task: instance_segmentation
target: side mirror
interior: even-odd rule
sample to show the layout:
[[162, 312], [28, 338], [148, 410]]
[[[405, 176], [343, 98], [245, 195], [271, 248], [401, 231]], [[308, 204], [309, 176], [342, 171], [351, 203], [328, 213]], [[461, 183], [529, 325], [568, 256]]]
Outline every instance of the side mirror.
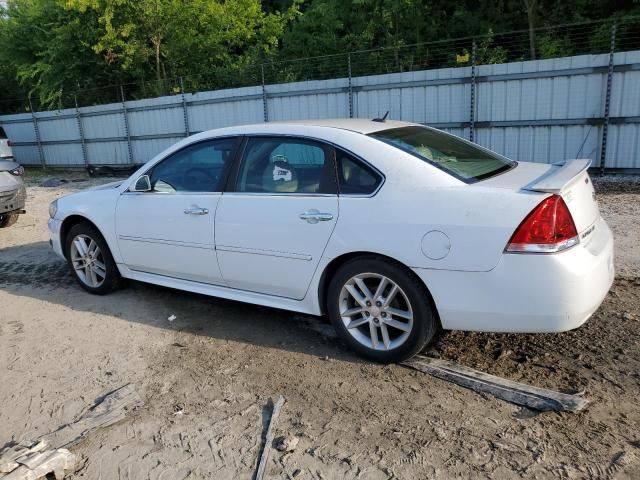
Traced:
[[138, 192], [148, 192], [152, 190], [150, 179], [149, 175], [145, 174], [138, 178], [133, 186], [129, 191]]

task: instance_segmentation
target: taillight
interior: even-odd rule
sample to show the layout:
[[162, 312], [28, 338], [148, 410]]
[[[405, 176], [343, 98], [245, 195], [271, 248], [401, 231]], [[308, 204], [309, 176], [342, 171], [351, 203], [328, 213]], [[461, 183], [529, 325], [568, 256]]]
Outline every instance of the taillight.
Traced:
[[515, 253], [554, 253], [571, 247], [579, 243], [579, 237], [571, 213], [560, 195], [552, 195], [540, 203], [522, 222], [515, 231], [506, 247], [505, 251]]

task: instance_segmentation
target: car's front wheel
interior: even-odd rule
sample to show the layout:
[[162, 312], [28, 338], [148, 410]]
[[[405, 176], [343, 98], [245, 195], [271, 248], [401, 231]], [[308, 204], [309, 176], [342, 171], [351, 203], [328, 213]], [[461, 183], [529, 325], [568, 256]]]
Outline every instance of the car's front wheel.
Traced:
[[0, 228], [7, 228], [13, 225], [17, 222], [18, 218], [19, 215], [15, 213], [6, 213], [8, 214], [4, 214], [0, 215]]
[[121, 279], [117, 267], [105, 240], [96, 228], [86, 223], [80, 223], [71, 228], [66, 238], [65, 247], [66, 256], [71, 272], [82, 288], [91, 293], [101, 295], [108, 293], [117, 288]]
[[338, 332], [352, 348], [367, 358], [384, 363], [402, 361], [418, 353], [434, 338], [438, 330], [438, 323], [425, 287], [409, 271], [381, 257], [363, 257], [349, 261], [338, 269], [330, 283], [327, 298], [327, 310], [334, 326]]

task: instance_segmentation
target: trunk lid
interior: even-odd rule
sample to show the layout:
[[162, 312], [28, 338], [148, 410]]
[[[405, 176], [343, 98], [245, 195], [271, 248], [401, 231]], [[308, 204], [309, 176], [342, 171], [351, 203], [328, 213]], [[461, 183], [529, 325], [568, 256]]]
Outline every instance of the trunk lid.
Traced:
[[575, 159], [549, 165], [526, 162], [519, 162], [517, 167], [503, 174], [480, 183], [485, 186], [551, 194], [558, 194], [562, 197], [570, 211], [582, 241], [592, 232], [595, 222], [600, 218], [600, 214], [593, 186], [587, 170], [591, 163], [590, 159]]

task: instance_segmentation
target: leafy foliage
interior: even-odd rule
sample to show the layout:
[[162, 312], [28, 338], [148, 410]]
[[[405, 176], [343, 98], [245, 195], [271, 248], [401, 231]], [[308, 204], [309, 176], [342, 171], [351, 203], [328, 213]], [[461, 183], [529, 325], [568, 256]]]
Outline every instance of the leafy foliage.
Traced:
[[[542, 58], [606, 50], [609, 41], [610, 23], [601, 23], [587, 30], [539, 27], [611, 18], [640, 12], [639, 0], [620, 0], [616, 2], [529, 0], [280, 0], [10, 0], [5, 10], [0, 10], [0, 111], [14, 108], [8, 99], [21, 98], [18, 104], [24, 108], [24, 97], [31, 95], [39, 108], [72, 106], [77, 98], [82, 105], [120, 100], [122, 84], [127, 99], [181, 92], [180, 77], [188, 91], [258, 84], [264, 74], [266, 82], [345, 76], [347, 65], [346, 52], [361, 51], [348, 57], [354, 75], [381, 73], [466, 64], [473, 36], [476, 40], [476, 62], [493, 63], [531, 58]], [[628, 38], [637, 38], [638, 22], [619, 25]], [[322, 60], [311, 58], [301, 62], [296, 59], [335, 54]], [[496, 34], [519, 30], [517, 34]]]

